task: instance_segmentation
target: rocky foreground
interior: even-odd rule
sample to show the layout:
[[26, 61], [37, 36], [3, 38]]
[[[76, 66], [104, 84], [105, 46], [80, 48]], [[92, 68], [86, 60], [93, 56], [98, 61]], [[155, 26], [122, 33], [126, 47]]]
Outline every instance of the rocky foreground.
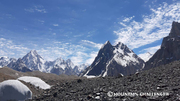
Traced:
[[42, 94], [34, 96], [32, 100], [34, 101], [39, 100], [44, 101], [42, 100], [49, 101], [94, 101], [98, 100], [105, 101], [180, 101], [180, 61], [176, 61], [174, 62], [164, 66], [162, 66], [138, 73], [135, 74], [130, 76], [120, 77], [122, 76], [116, 77], [110, 77], [100, 78], [86, 79], [82, 78], [76, 79], [69, 81], [59, 82], [61, 81], [52, 81], [55, 85], [50, 89], [42, 92]]

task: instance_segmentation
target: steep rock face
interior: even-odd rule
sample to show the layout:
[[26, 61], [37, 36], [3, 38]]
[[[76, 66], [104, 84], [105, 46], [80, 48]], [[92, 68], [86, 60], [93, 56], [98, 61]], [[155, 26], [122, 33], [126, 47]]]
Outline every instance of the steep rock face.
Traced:
[[31, 72], [31, 71], [25, 64], [20, 57], [18, 60], [14, 62], [15, 61], [11, 61], [7, 66], [15, 70], [23, 72]]
[[81, 73], [80, 76], [104, 76], [102, 77], [109, 76], [116, 76], [120, 74], [125, 75], [133, 74], [144, 66], [144, 61], [140, 58], [131, 50], [125, 45], [124, 44], [119, 42], [116, 46], [112, 46], [110, 42], [108, 40], [102, 47], [99, 51], [99, 52], [93, 63], [84, 71], [86, 72]]
[[161, 47], [149, 60], [148, 62], [147, 60], [144, 70], [145, 70], [156, 67], [158, 66], [167, 64], [176, 60], [180, 60], [180, 23], [176, 22], [173, 22], [172, 24], [172, 28], [170, 34], [169, 32], [169, 36], [165, 37], [162, 42]]
[[36, 51], [37, 50], [32, 50], [22, 58], [22, 61], [26, 64], [28, 68], [34, 71], [35, 70], [41, 71], [42, 72], [46, 72], [46, 70], [44, 66], [45, 60], [39, 55], [38, 54]]

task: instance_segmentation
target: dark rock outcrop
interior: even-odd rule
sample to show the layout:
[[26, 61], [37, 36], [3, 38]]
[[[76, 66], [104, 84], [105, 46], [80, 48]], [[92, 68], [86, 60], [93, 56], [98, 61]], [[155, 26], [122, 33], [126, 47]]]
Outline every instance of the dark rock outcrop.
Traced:
[[165, 37], [162, 42], [161, 47], [149, 60], [149, 61], [146, 62], [144, 70], [145, 70], [156, 67], [162, 65], [164, 65], [177, 60], [180, 60], [180, 23], [176, 22], [173, 22], [172, 24], [172, 28], [170, 34], [169, 32], [169, 36]]

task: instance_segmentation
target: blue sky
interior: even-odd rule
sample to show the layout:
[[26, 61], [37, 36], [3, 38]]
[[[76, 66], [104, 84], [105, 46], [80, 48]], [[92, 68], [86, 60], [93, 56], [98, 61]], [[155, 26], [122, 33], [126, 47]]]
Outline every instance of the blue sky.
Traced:
[[125, 44], [137, 54], [143, 58], [147, 52], [154, 54], [155, 51], [160, 48], [162, 38], [168, 35], [170, 31], [171, 27], [172, 21], [180, 21], [180, 2], [177, 0], [13, 0], [1, 0], [0, 3], [0, 56], [5, 56], [17, 58], [22, 57], [31, 50], [34, 49], [46, 60], [50, 61], [60, 57], [64, 59], [70, 59], [76, 64], [88, 63], [91, 64], [97, 54], [98, 51], [104, 43], [108, 40], [115, 46], [118, 42], [122, 42]]

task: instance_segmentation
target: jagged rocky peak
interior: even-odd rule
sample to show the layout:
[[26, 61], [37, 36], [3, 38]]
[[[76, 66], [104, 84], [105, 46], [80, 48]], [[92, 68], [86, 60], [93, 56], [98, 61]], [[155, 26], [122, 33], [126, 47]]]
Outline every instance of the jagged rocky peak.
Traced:
[[60, 57], [61, 58], [56, 58], [58, 59], [54, 60], [54, 64], [60, 64], [65, 63], [65, 60]]
[[70, 66], [73, 70], [74, 66], [74, 65], [72, 61], [70, 60], [72, 59], [67, 59], [66, 62], [69, 68]]
[[172, 25], [171, 31], [169, 35], [166, 37], [164, 37], [162, 42], [161, 47], [151, 58], [147, 61], [144, 69], [146, 70], [152, 68], [162, 65], [164, 65], [177, 60], [180, 60], [180, 54], [179, 56], [180, 52], [180, 23], [176, 22], [173, 22]]
[[172, 28], [169, 35], [171, 37], [180, 37], [180, 23], [173, 21], [172, 26]]
[[55, 60], [57, 61], [63, 61], [65, 60], [60, 57]]
[[8, 62], [9, 58], [6, 56], [4, 56], [0, 58], [0, 60], [7, 60]]
[[8, 65], [9, 61], [9, 58], [5, 56], [4, 56], [0, 58], [0, 68]]
[[56, 60], [49, 62], [46, 63], [47, 69], [48, 67], [47, 71], [51, 73], [57, 74], [58, 75], [62, 74], [73, 75], [78, 75], [73, 71], [74, 65], [70, 59], [66, 60], [65, 60], [61, 58], [57, 58]]
[[111, 45], [110, 41], [109, 40], [105, 42], [105, 45]]
[[10, 58], [10, 63], [11, 61], [16, 62], [18, 60], [15, 58]]
[[125, 51], [129, 53], [133, 52], [133, 51], [129, 49], [126, 45], [120, 42], [115, 46], [116, 48], [117, 49], [118, 49], [122, 51]]
[[30, 52], [25, 55], [22, 59], [22, 60], [27, 66], [29, 68], [32, 70], [38, 70], [42, 72], [46, 72], [46, 70], [44, 64], [46, 61], [38, 54], [36, 50], [31, 50]]
[[30, 53], [36, 55], [37, 55], [37, 51], [35, 50], [31, 50]]
[[108, 40], [102, 47], [99, 51], [97, 56], [93, 62], [84, 72], [79, 75], [82, 76], [87, 76], [85, 77], [92, 76], [116, 76], [120, 74], [127, 75], [135, 73], [137, 70], [141, 69], [144, 65], [144, 61], [140, 58], [131, 50], [125, 45], [123, 43], [119, 42], [117, 45], [113, 46], [111, 44]]
[[101, 49], [105, 48], [112, 47], [111, 43], [109, 42], [111, 41], [106, 41], [105, 43], [101, 48]]
[[10, 58], [9, 60], [9, 57], [5, 56], [4, 56], [0, 58], [0, 68], [6, 66], [11, 62], [15, 62], [18, 61], [14, 58]]
[[179, 42], [180, 38], [180, 23], [173, 21], [171, 30], [168, 36], [163, 38], [162, 45], [161, 43], [161, 48], [164, 48], [171, 47], [171, 44], [174, 48], [175, 46], [173, 45], [175, 45]]
[[37, 52], [36, 50], [32, 50], [26, 55], [32, 58], [40, 58], [44, 60]]
[[66, 62], [70, 62], [68, 63], [72, 62], [71, 59], [67, 59]]

